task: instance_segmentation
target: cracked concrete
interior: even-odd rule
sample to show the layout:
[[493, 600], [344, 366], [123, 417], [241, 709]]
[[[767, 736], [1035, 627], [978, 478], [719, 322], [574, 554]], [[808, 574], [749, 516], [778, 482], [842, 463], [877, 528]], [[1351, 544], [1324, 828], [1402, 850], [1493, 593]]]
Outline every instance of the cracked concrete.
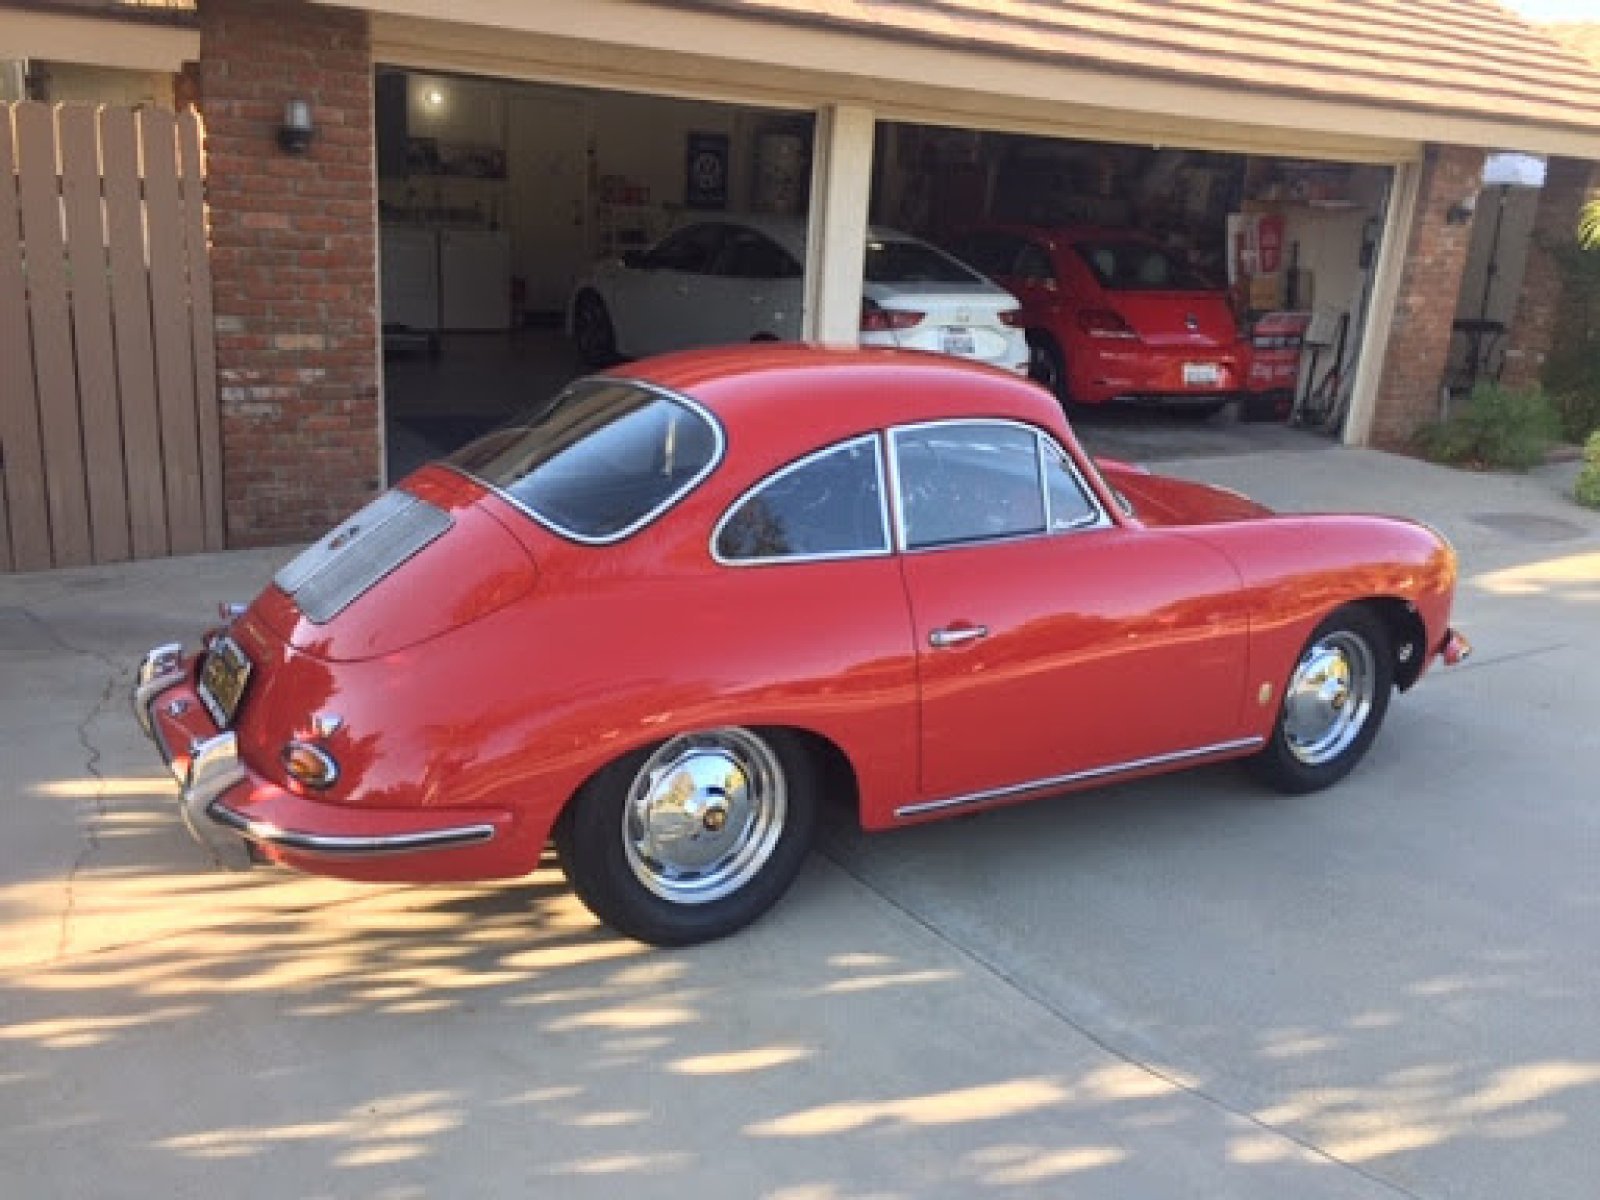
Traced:
[[549, 867], [525, 882], [473, 888], [368, 888], [269, 872], [218, 873], [181, 830], [168, 781], [122, 701], [136, 655], [157, 642], [194, 637], [221, 602], [250, 595], [288, 552], [267, 551], [0, 579], [0, 1176], [17, 1196], [673, 1196], [809, 1198], [1031, 1196], [1371, 1200], [1587, 1199], [1600, 1172], [1599, 821], [1592, 780], [1600, 758], [1600, 520], [1560, 498], [1561, 475], [1473, 476], [1307, 440], [1266, 452], [1174, 460], [1163, 469], [1233, 485], [1281, 507], [1404, 510], [1449, 532], [1464, 559], [1458, 616], [1479, 654], [1398, 700], [1371, 760], [1334, 793], [1294, 800], [1263, 794], [1234, 769], [1215, 769], [873, 838], [835, 824], [795, 891], [769, 919], [731, 941], [686, 951], [652, 952], [598, 930]]

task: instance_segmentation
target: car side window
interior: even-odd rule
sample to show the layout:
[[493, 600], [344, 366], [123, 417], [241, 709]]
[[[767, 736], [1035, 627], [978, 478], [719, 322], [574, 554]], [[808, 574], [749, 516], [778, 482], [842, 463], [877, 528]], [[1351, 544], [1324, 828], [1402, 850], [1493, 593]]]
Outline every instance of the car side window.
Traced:
[[736, 228], [730, 231], [712, 269], [714, 274], [730, 277], [750, 279], [778, 279], [799, 277], [804, 271], [787, 250], [762, 234], [750, 229]]
[[1063, 450], [1051, 440], [1042, 438], [1041, 443], [1048, 507], [1048, 519], [1051, 532], [1059, 532], [1096, 525], [1101, 521], [1101, 511]]
[[670, 234], [644, 255], [642, 264], [646, 269], [675, 271], [698, 274], [707, 273], [724, 240], [724, 230], [719, 226], [711, 224], [699, 224], [689, 226]]
[[813, 454], [779, 470], [751, 490], [728, 511], [713, 536], [714, 554], [719, 561], [742, 564], [886, 555], [890, 548], [878, 438], [870, 434]]
[[1041, 460], [1037, 433], [1023, 425], [972, 421], [908, 427], [894, 431], [893, 439], [904, 544], [910, 550], [1043, 533], [1046, 528], [1046, 505], [1041, 480]]

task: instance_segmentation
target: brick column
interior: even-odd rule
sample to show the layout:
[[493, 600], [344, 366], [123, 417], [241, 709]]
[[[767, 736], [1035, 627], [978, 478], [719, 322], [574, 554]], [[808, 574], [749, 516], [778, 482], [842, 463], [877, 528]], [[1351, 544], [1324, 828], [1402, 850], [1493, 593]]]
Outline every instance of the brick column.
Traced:
[[[373, 83], [367, 15], [290, 0], [200, 0], [201, 61], [228, 539], [231, 546], [272, 544], [316, 537], [371, 496], [381, 482], [380, 340], [375, 258], [377, 245]], [[289, 99], [310, 103], [316, 133], [309, 151], [294, 156], [280, 149], [276, 135]]]
[[1502, 381], [1515, 388], [1540, 383], [1566, 300], [1561, 273], [1549, 246], [1574, 246], [1580, 211], [1587, 199], [1600, 194], [1600, 164], [1570, 159], [1554, 158], [1549, 161], [1545, 185], [1539, 198], [1521, 290], [1509, 333]]
[[1396, 308], [1389, 336], [1370, 435], [1371, 444], [1392, 449], [1406, 449], [1416, 429], [1439, 416], [1439, 396], [1448, 355], [1451, 331], [1471, 239], [1471, 221], [1452, 225], [1446, 217], [1450, 209], [1479, 190], [1485, 152], [1472, 148], [1429, 145], [1420, 179], [1417, 206], [1409, 236]]

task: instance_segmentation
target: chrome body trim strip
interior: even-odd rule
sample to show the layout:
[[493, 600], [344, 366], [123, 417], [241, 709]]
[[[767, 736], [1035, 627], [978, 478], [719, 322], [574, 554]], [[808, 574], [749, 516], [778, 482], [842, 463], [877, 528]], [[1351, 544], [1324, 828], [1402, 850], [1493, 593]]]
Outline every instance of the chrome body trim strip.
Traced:
[[903, 806], [894, 810], [895, 818], [905, 818], [929, 813], [973, 806], [995, 800], [1068, 786], [1075, 783], [1107, 778], [1152, 767], [1167, 765], [1255, 747], [1264, 744], [1265, 738], [1255, 736], [1086, 770], [981, 792]]
[[213, 803], [209, 815], [213, 821], [252, 841], [323, 856], [353, 858], [392, 855], [478, 844], [491, 840], [496, 832], [492, 824], [479, 824], [404, 834], [364, 836], [314, 834], [281, 829], [270, 824], [253, 820], [221, 803]]

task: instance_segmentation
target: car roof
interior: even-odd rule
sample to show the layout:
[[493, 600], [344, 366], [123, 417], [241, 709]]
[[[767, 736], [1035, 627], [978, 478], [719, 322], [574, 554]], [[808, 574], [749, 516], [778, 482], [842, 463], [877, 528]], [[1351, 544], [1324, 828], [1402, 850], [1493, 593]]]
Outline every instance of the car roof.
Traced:
[[642, 382], [691, 398], [711, 412], [723, 426], [732, 453], [752, 458], [752, 466], [786, 461], [795, 455], [867, 431], [894, 425], [977, 417], [1017, 420], [1040, 426], [1062, 437], [1065, 422], [1055, 401], [1038, 385], [998, 369], [937, 354], [867, 347], [832, 348], [799, 343], [757, 343], [680, 352], [621, 365], [606, 374]]

